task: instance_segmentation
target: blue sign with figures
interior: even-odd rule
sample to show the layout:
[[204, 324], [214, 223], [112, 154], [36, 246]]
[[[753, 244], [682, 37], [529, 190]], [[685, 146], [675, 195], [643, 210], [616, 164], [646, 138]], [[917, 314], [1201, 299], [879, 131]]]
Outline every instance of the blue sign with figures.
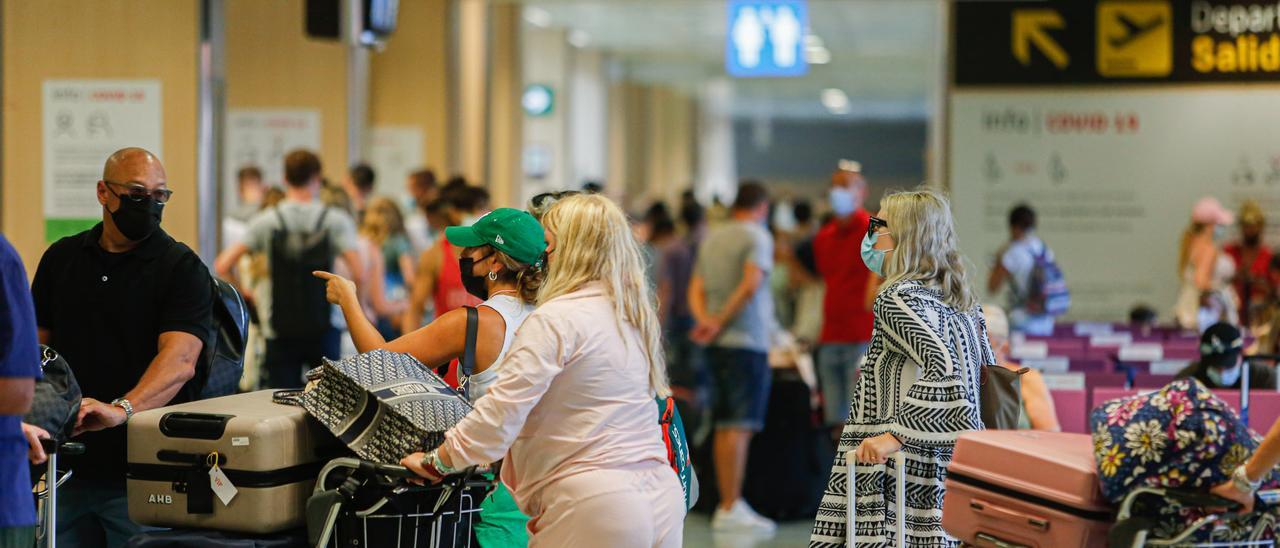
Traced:
[[806, 0], [729, 0], [726, 46], [726, 67], [729, 74], [736, 77], [794, 77], [806, 74], [808, 67], [805, 57], [804, 38], [808, 29], [808, 13]]

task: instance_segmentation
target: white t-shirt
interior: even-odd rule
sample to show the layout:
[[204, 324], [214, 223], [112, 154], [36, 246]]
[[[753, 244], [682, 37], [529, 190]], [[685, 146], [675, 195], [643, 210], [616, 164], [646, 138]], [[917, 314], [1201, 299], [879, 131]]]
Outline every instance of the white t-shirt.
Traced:
[[1008, 304], [1011, 327], [1015, 330], [1037, 335], [1052, 333], [1053, 323], [1052, 316], [1042, 314], [1034, 316], [1027, 311], [1025, 305], [1037, 257], [1043, 252], [1048, 260], [1054, 260], [1054, 254], [1033, 232], [1010, 244], [1001, 258], [1001, 264], [1009, 274], [1009, 297]]

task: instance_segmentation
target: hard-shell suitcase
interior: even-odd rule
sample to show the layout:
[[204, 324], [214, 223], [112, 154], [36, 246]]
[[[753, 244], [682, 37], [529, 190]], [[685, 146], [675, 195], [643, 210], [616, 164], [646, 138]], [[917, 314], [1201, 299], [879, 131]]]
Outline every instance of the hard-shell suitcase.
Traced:
[[1059, 548], [1105, 546], [1114, 511], [1101, 493], [1090, 436], [1084, 434], [1002, 430], [985, 430], [962, 434], [957, 441], [947, 474], [942, 527], [963, 542], [979, 546], [1018, 546]]
[[[320, 469], [331, 459], [348, 453], [344, 446], [300, 407], [274, 403], [270, 389], [176, 405], [137, 413], [128, 423], [128, 468], [127, 493], [130, 518], [139, 524], [165, 527], [211, 529], [251, 533], [272, 533], [305, 525], [304, 508]], [[211, 470], [214, 463], [236, 489], [234, 497], [224, 504], [213, 492]]]

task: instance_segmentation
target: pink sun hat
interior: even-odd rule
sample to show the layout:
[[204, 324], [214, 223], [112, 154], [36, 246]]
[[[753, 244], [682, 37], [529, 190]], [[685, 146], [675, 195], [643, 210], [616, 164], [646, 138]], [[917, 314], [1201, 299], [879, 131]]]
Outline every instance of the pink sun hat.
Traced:
[[1223, 207], [1217, 199], [1212, 197], [1203, 197], [1193, 206], [1191, 217], [1191, 221], [1202, 224], [1229, 225], [1234, 224], [1234, 217], [1233, 213]]

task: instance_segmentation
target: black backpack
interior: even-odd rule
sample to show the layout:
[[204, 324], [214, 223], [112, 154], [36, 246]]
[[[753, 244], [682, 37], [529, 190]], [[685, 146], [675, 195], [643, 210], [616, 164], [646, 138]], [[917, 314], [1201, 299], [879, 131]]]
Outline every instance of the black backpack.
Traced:
[[248, 307], [240, 294], [232, 284], [211, 276], [211, 290], [213, 294], [211, 317], [212, 337], [202, 349], [197, 373], [202, 382], [198, 400], [229, 395], [237, 393], [243, 370], [249, 320]]
[[331, 269], [334, 261], [330, 238], [323, 224], [329, 208], [323, 209], [312, 232], [290, 232], [278, 208], [275, 212], [281, 227], [273, 233], [270, 248], [270, 278], [272, 286], [271, 325], [277, 338], [316, 339], [322, 337], [330, 328], [330, 306], [326, 298], [326, 282], [312, 275], [314, 271]]

